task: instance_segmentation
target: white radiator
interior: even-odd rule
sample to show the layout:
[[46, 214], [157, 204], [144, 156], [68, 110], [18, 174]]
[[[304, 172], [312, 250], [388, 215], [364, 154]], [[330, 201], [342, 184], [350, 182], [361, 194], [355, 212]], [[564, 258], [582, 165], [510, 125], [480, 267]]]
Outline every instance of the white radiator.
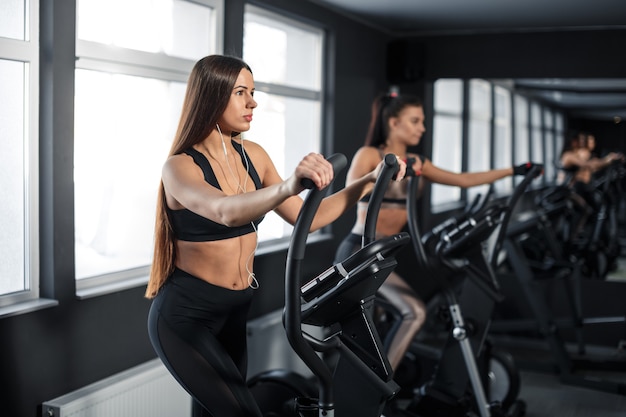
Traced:
[[159, 359], [155, 359], [75, 391], [46, 402], [42, 403], [42, 417], [186, 417], [191, 416], [191, 398], [164, 367]]

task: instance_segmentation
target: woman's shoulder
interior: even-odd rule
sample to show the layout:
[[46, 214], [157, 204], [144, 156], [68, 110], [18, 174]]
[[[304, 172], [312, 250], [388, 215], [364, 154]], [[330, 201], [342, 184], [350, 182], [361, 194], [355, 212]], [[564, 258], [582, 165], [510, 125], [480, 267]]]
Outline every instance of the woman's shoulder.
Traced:
[[161, 173], [163, 179], [171, 177], [186, 177], [190, 175], [195, 176], [202, 177], [202, 172], [201, 168], [192, 155], [190, 155], [184, 152], [179, 153], [168, 156], [163, 164]]
[[184, 151], [171, 155], [169, 155], [165, 161], [164, 164], [165, 167], [170, 167], [177, 166], [182, 164], [193, 163], [194, 159], [190, 153]]
[[233, 141], [239, 145], [244, 149], [246, 153], [250, 154], [254, 158], [259, 158], [261, 157], [266, 158], [270, 158], [267, 152], [261, 144], [252, 140], [240, 138], [233, 138]]
[[272, 157], [260, 143], [247, 139], [235, 138], [232, 140], [241, 146], [248, 157], [251, 164], [258, 174], [259, 178], [262, 183], [265, 181], [266, 174], [276, 170], [274, 162]]
[[232, 137], [232, 141], [243, 147], [247, 150], [256, 150], [263, 149], [262, 144], [261, 146], [258, 142], [245, 138], [245, 139], [240, 136]]
[[383, 160], [383, 156], [379, 149], [375, 147], [369, 146], [363, 146], [356, 151], [354, 155], [352, 160], [351, 165], [357, 165], [364, 169], [370, 169], [375, 166]]
[[369, 146], [363, 146], [356, 151], [350, 162], [350, 168], [348, 172], [348, 176], [354, 178], [359, 178], [366, 173], [370, 171], [378, 165], [382, 159], [382, 157], [379, 153], [377, 148]]
[[354, 157], [356, 158], [358, 157], [362, 158], [375, 159], [382, 160], [382, 154], [380, 150], [376, 147], [370, 146], [363, 146], [356, 150]]

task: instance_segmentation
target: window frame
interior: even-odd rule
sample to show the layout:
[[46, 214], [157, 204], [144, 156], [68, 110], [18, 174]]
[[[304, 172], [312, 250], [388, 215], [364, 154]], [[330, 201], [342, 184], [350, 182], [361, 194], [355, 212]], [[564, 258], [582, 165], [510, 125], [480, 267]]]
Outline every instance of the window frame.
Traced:
[[[326, 94], [326, 87], [328, 80], [326, 69], [328, 35], [323, 25], [291, 15], [287, 16], [277, 11], [268, 9], [256, 4], [246, 3], [244, 9], [244, 39], [245, 37], [245, 28], [246, 14], [251, 13], [263, 18], [269, 19], [288, 26], [319, 35], [321, 47], [319, 73], [320, 77], [318, 90], [264, 81], [255, 78], [255, 87], [256, 91], [279, 97], [291, 98], [318, 102], [320, 107], [319, 147], [316, 151], [324, 154], [328, 145], [324, 139], [325, 116], [327, 111]], [[259, 241], [256, 254], [259, 255], [287, 248], [290, 240], [290, 234], [283, 234], [282, 237]], [[326, 233], [332, 226], [327, 226], [309, 236], [308, 242], [313, 242], [330, 238], [330, 235]], [[253, 66], [254, 65], [246, 60], [246, 56], [242, 53], [244, 60]], [[307, 148], [306, 153], [314, 151], [313, 149]], [[307, 195], [304, 191], [302, 197]]]
[[[476, 171], [480, 171], [492, 169], [493, 165], [493, 149], [492, 138], [494, 134], [493, 93], [493, 83], [483, 79], [470, 79], [467, 83], [468, 99], [467, 124], [468, 122], [467, 135], [466, 158], [467, 160], [465, 164], [469, 172]], [[489, 185], [483, 185], [479, 186], [467, 188], [465, 197], [468, 202], [487, 192]], [[476, 99], [476, 93], [482, 90], [488, 103], [485, 109], [477, 109], [473, 106], [480, 104]], [[489, 130], [485, 138], [475, 137], [473, 134], [475, 128], [481, 124]], [[480, 153], [481, 145], [486, 145], [485, 150]], [[473, 160], [478, 156], [478, 161]]]
[[[195, 64], [196, 60], [172, 56], [161, 53], [154, 53], [128, 49], [80, 39], [76, 30], [76, 61], [75, 70], [86, 70], [103, 71], [132, 76], [176, 82], [187, 83], [190, 72]], [[79, 279], [74, 277], [76, 284], [76, 295], [78, 299], [85, 299], [147, 284], [150, 269], [150, 265], [145, 265]], [[214, 10], [213, 16], [214, 38], [211, 44], [216, 54], [223, 54], [224, 42], [225, 12], [224, 0], [185, 0], [191, 3], [198, 3]], [[74, 249], [76, 244], [74, 240]]]
[[25, 275], [23, 279], [25, 290], [0, 295], [0, 317], [7, 316], [56, 304], [56, 301], [40, 298], [40, 262], [39, 191], [39, 108], [40, 104], [39, 93], [39, 58], [39, 47], [40, 9], [39, 0], [24, 0], [25, 14], [24, 40], [0, 37], [0, 59], [20, 62], [25, 65], [24, 90], [24, 170], [22, 179], [24, 184], [24, 269]]
[[[538, 102], [530, 99], [529, 127], [530, 153], [529, 160], [536, 163], [545, 164], [546, 149], [546, 143], [544, 121], [544, 112], [545, 106]], [[544, 183], [546, 178], [542, 175], [531, 184], [531, 188]]]
[[[471, 97], [463, 99], [463, 107], [459, 112], [437, 109], [436, 82], [442, 80], [454, 80], [462, 82], [464, 93], [467, 93], [472, 82], [488, 82], [491, 86], [492, 96], [491, 107], [495, 110], [495, 95], [497, 90], [508, 92], [510, 103], [506, 120], [509, 124], [507, 138], [510, 154], [507, 158], [514, 165], [530, 161], [546, 164], [546, 157], [558, 155], [558, 144], [562, 142], [564, 111], [557, 108], [547, 106], [543, 103], [515, 92], [501, 80], [442, 78], [433, 82], [433, 108], [432, 161], [437, 165], [454, 172], [467, 171], [471, 172], [476, 170], [469, 169], [469, 159], [470, 133], [469, 124], [473, 115], [469, 105]], [[437, 164], [435, 160], [437, 117], [448, 117], [461, 122], [461, 137], [459, 147], [464, 150], [460, 162], [461, 168], [457, 169]], [[437, 184], [431, 184], [429, 207], [433, 215], [460, 208], [467, 204], [473, 193], [457, 191], [455, 199], [433, 203], [433, 187], [442, 187]], [[491, 155], [488, 169], [507, 168], [497, 163], [499, 158], [494, 157], [496, 128], [504, 126], [502, 118], [497, 117], [493, 109], [490, 117], [491, 129], [490, 133]], [[521, 183], [522, 177], [500, 179], [496, 184], [503, 182], [502, 186], [495, 186], [496, 196], [513, 192], [513, 186]], [[556, 173], [548, 169], [549, 177], [545, 175], [535, 180], [531, 186], [534, 188], [556, 182]], [[546, 117], [550, 117], [551, 125], [545, 125]]]
[[[506, 168], [513, 165], [513, 131], [514, 127], [513, 120], [512, 91], [498, 84], [494, 84], [493, 93], [493, 104], [494, 108], [493, 117], [493, 126], [492, 159], [494, 168]], [[497, 194], [511, 193], [513, 190], [513, 183], [511, 178], [504, 178], [496, 183], [494, 189]], [[502, 100], [503, 109], [499, 109], [497, 105], [499, 100]], [[499, 137], [501, 132], [504, 137]]]
[[542, 110], [543, 132], [544, 144], [544, 170], [543, 181], [548, 182], [553, 181], [556, 177], [556, 164], [555, 164], [557, 156], [556, 151], [556, 132], [555, 121], [556, 119], [554, 110], [548, 107], [544, 107]]
[[[433, 84], [433, 113], [432, 154], [431, 159], [434, 164], [444, 169], [455, 171], [459, 171], [463, 169], [464, 163], [464, 155], [467, 141], [466, 134], [467, 89], [465, 81], [461, 79], [438, 79]], [[459, 143], [455, 143], [461, 148], [461, 154], [459, 160], [452, 161], [456, 166], [449, 166], [440, 164], [437, 160], [437, 156], [434, 151], [438, 148], [437, 129], [438, 125], [447, 122], [458, 122]], [[430, 199], [429, 204], [432, 214], [437, 214], [448, 210], [457, 206], [464, 199], [463, 194], [460, 189], [452, 189], [450, 194], [445, 192], [448, 186], [439, 184], [430, 184]], [[438, 106], [437, 87], [437, 81], [443, 81], [452, 82], [451, 86], [459, 93], [458, 97], [460, 107], [455, 106], [446, 108], [445, 104]], [[437, 194], [441, 194], [442, 198], [445, 194], [452, 195], [452, 199], [446, 199], [442, 201], [433, 202], [433, 197]]]

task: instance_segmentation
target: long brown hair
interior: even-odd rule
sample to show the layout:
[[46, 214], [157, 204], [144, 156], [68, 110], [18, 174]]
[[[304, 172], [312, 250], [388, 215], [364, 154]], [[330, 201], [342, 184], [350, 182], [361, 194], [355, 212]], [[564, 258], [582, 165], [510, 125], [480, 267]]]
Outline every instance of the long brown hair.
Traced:
[[[219, 55], [212, 55], [203, 58], [196, 63], [189, 77], [185, 96], [177, 131], [170, 150], [169, 156], [178, 154], [205, 139], [215, 127], [219, 118], [226, 109], [237, 78], [242, 69], [251, 71], [248, 65], [239, 58]], [[166, 203], [163, 182], [161, 181], [158, 191], [154, 240], [154, 251], [149, 280], [145, 294], [146, 298], [153, 298], [157, 293], [169, 275], [173, 272], [176, 260], [175, 238]]]

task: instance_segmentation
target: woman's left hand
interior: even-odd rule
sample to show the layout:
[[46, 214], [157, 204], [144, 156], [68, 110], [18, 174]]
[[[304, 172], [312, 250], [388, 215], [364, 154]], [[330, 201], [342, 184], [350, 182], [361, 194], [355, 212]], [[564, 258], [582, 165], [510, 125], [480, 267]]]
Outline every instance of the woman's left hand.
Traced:
[[[396, 156], [398, 162], [399, 168], [397, 173], [392, 179], [395, 181], [399, 182], [405, 177], [406, 173], [406, 162], [400, 158], [401, 157]], [[375, 182], [379, 175], [384, 165], [384, 159], [379, 162], [375, 169], [372, 172], [372, 182]]]

